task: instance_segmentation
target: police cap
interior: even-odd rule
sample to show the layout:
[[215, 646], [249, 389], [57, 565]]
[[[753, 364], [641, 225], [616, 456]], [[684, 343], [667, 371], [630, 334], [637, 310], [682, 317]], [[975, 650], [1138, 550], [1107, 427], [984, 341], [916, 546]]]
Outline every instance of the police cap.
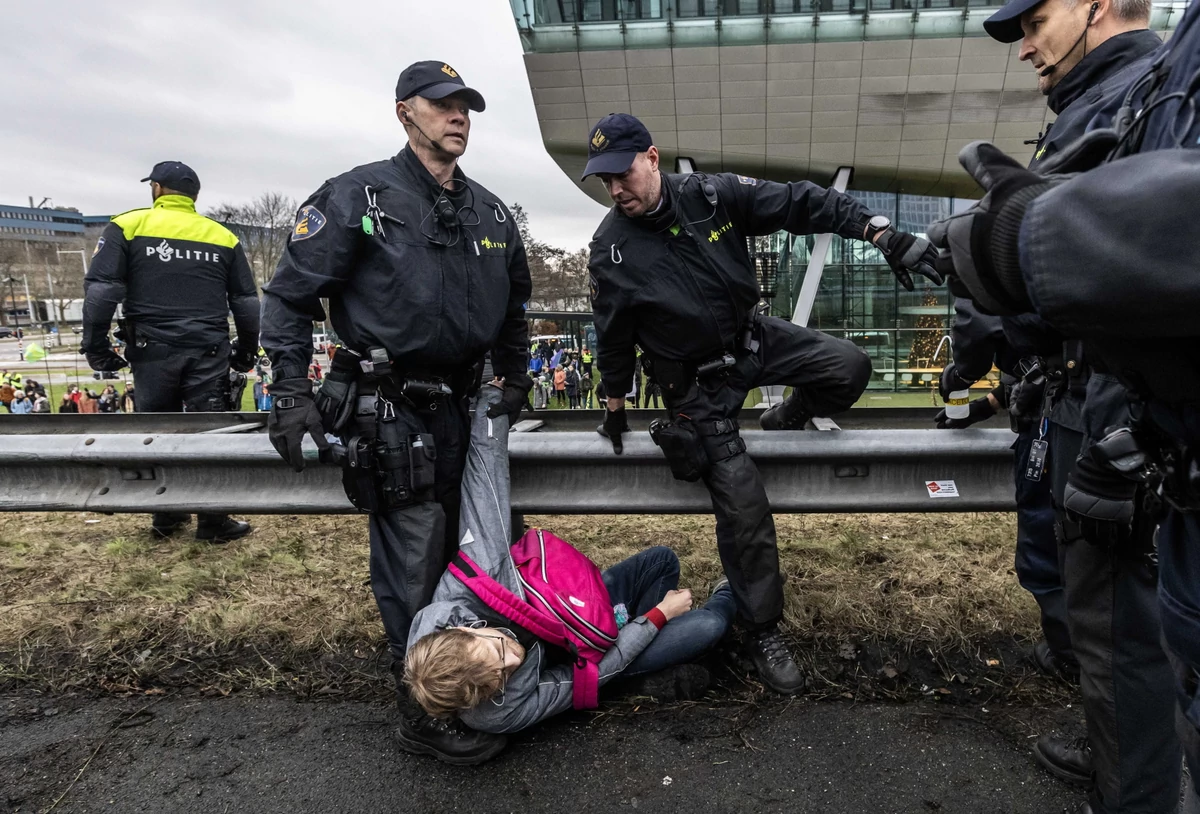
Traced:
[[595, 174], [620, 174], [629, 169], [638, 153], [647, 151], [653, 144], [650, 133], [638, 118], [628, 114], [611, 113], [600, 120], [590, 131], [588, 147], [588, 161], [581, 181]]
[[441, 99], [456, 93], [461, 94], [466, 99], [471, 110], [482, 113], [485, 109], [485, 101], [479, 92], [466, 86], [464, 81], [456, 71], [446, 63], [434, 60], [414, 63], [403, 70], [398, 80], [396, 88], [396, 101], [402, 101], [418, 95], [428, 99]]
[[187, 165], [177, 161], [162, 161], [153, 166], [150, 175], [140, 180], [144, 182], [151, 181], [195, 199], [200, 191], [200, 184], [197, 174]]
[[1004, 43], [1012, 43], [1023, 39], [1024, 33], [1020, 21], [1021, 16], [1038, 5], [1045, 0], [1010, 0], [1004, 6], [997, 11], [983, 23], [986, 32], [994, 39]]

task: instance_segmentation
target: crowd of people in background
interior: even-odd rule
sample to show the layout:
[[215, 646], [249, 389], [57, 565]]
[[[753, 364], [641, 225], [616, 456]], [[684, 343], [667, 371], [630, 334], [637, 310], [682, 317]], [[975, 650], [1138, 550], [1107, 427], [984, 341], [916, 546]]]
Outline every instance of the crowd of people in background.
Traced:
[[[62, 413], [121, 413], [134, 411], [134, 388], [132, 383], [126, 383], [123, 391], [119, 392], [116, 386], [108, 384], [99, 393], [91, 388], [81, 388], [76, 384], [68, 384], [56, 411]], [[25, 378], [21, 372], [0, 371], [0, 403], [10, 414], [46, 414], [55, 412], [45, 386], [34, 379]]]
[[[559, 339], [544, 339], [531, 346], [530, 375], [534, 382], [532, 397], [534, 410], [561, 408], [572, 409], [590, 409], [603, 407], [607, 394], [593, 369], [594, 355], [586, 344], [579, 352], [566, 347]], [[643, 375], [640, 355], [636, 364], [632, 390], [624, 394], [629, 407], [662, 409], [662, 391], [660, 385]]]

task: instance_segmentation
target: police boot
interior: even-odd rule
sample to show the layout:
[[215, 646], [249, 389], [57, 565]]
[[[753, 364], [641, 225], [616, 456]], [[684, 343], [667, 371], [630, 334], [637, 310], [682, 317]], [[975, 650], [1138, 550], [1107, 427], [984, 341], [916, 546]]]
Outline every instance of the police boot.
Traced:
[[167, 512], [165, 513], [155, 513], [152, 517], [151, 534], [157, 539], [166, 539], [190, 523], [191, 518], [190, 514]]
[[753, 662], [760, 679], [768, 688], [776, 692], [787, 695], [795, 694], [804, 688], [805, 681], [777, 627], [773, 626], [764, 630], [748, 633], [745, 645], [745, 653]]
[[1033, 646], [1032, 659], [1039, 671], [1045, 675], [1058, 678], [1064, 681], [1075, 685], [1079, 685], [1079, 666], [1077, 661], [1065, 659], [1054, 652], [1047, 641], [1043, 639]]
[[214, 544], [223, 544], [246, 535], [252, 530], [249, 523], [235, 520], [227, 516], [199, 516], [195, 539]]
[[400, 724], [395, 733], [397, 744], [406, 752], [431, 756], [445, 763], [455, 765], [474, 765], [482, 763], [500, 754], [507, 745], [507, 737], [472, 730], [457, 719], [447, 720], [428, 715], [410, 698], [403, 682], [403, 662], [396, 660], [392, 666], [396, 687], [397, 704], [400, 714]]
[[1069, 739], [1043, 734], [1038, 740], [1034, 748], [1034, 754], [1039, 763], [1051, 773], [1063, 780], [1081, 785], [1090, 785], [1093, 778], [1092, 756], [1088, 738], [1084, 737]]
[[793, 392], [788, 398], [766, 410], [760, 417], [760, 425], [763, 430], [803, 430], [812, 416], [805, 410]]

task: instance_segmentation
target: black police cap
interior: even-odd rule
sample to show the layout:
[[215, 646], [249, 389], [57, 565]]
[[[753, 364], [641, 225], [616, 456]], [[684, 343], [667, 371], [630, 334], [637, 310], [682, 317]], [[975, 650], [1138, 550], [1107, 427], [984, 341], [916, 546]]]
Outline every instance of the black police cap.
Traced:
[[196, 198], [200, 190], [200, 184], [197, 174], [187, 165], [177, 161], [164, 161], [156, 164], [149, 175], [140, 181], [144, 182], [151, 181], [158, 183], [164, 187], [186, 195], [192, 198]]
[[418, 95], [428, 99], [441, 99], [454, 94], [460, 94], [466, 99], [471, 110], [482, 113], [485, 109], [485, 100], [479, 92], [466, 86], [459, 74], [447, 63], [436, 61], [423, 61], [412, 64], [401, 72], [396, 88], [396, 101], [402, 101]]
[[638, 153], [647, 151], [653, 144], [649, 131], [635, 116], [622, 113], [612, 113], [602, 118], [589, 132], [588, 154], [589, 158], [581, 181], [594, 174], [620, 174], [629, 169]]
[[1045, 0], [1010, 0], [1005, 5], [984, 21], [983, 26], [985, 30], [992, 38], [1004, 43], [1012, 43], [1023, 39], [1024, 33], [1020, 21], [1021, 16], [1038, 5]]

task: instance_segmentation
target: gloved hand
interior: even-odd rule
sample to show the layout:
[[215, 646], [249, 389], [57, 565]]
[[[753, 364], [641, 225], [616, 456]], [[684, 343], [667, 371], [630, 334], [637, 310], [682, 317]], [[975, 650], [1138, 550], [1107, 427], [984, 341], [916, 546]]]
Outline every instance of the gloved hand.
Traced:
[[973, 300], [990, 314], [1009, 315], [1033, 311], [1019, 264], [1018, 238], [1025, 210], [1032, 201], [1053, 187], [1070, 179], [1063, 176], [1041, 176], [1028, 170], [989, 142], [977, 141], [966, 146], [959, 152], [959, 162], [986, 192], [982, 200], [972, 208], [931, 225], [927, 232], [933, 245], [945, 251], [939, 256], [938, 267], [944, 271], [951, 271], [968, 289]]
[[283, 380], [270, 385], [269, 391], [273, 399], [273, 406], [268, 422], [268, 433], [272, 445], [284, 460], [288, 462], [296, 472], [304, 471], [305, 465], [301, 442], [306, 433], [314, 440], [320, 453], [327, 455], [330, 446], [324, 435], [321, 416], [313, 400], [312, 383], [309, 379], [297, 377]]
[[1110, 467], [1095, 460], [1089, 451], [1080, 456], [1068, 477], [1063, 499], [1068, 518], [1078, 524], [1086, 540], [1099, 545], [1116, 545], [1128, 541], [1131, 533], [1138, 483]]
[[87, 361], [91, 369], [95, 371], [117, 371], [129, 366], [127, 361], [117, 353], [110, 348], [92, 352], [90, 351], [85, 353]]
[[969, 416], [962, 419], [953, 419], [948, 417], [946, 409], [942, 409], [935, 417], [937, 429], [963, 429], [985, 420], [995, 415], [996, 411], [987, 395], [969, 402]]
[[630, 431], [625, 408], [621, 407], [616, 410], [606, 410], [604, 423], [597, 428], [597, 432], [611, 441], [615, 455], [623, 454], [623, 445], [622, 434]]
[[944, 403], [948, 403], [950, 392], [969, 389], [973, 382], [965, 379], [960, 376], [955, 365], [952, 361], [944, 367], [940, 377], [938, 387], [941, 398]]
[[247, 372], [254, 368], [257, 357], [257, 347], [252, 347], [242, 348], [240, 342], [235, 342], [232, 346], [229, 359], [230, 367], [237, 372]]
[[944, 280], [943, 275], [936, 268], [938, 252], [926, 239], [904, 232], [897, 232], [886, 249], [877, 245], [901, 285], [908, 291], [914, 291], [914, 286], [911, 273], [916, 273], [928, 279], [936, 285], [942, 284]]
[[503, 393], [500, 401], [490, 406], [487, 412], [488, 418], [496, 418], [502, 415], [508, 415], [510, 428], [519, 421], [521, 411], [529, 405], [529, 394], [533, 385], [533, 381], [528, 375], [521, 373], [511, 373], [503, 376]]

